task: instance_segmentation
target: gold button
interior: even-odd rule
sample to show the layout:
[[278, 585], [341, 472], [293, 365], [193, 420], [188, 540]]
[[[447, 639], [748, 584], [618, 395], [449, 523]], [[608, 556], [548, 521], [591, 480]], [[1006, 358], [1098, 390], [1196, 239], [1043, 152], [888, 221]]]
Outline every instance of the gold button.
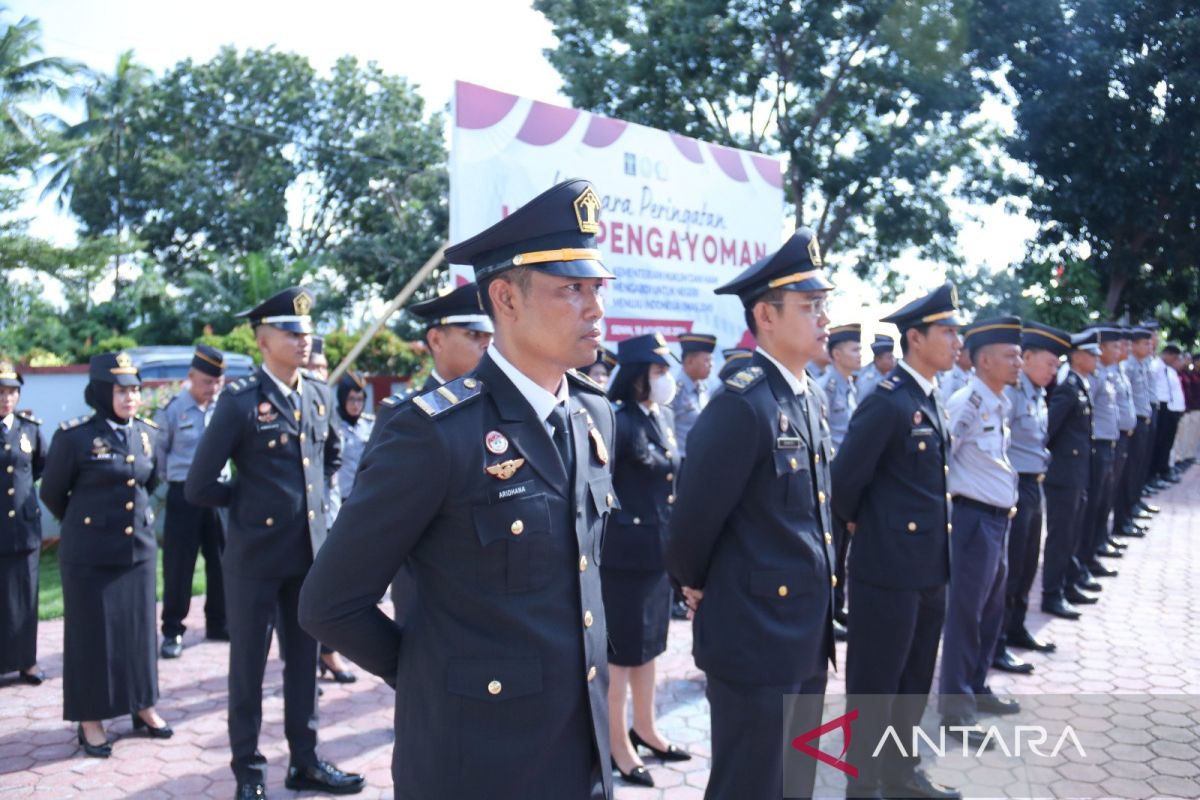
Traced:
[[642, 524], [641, 523], [641, 521], [639, 517], [634, 517], [633, 522], [634, 526]]
[[1078, 449], [1072, 449], [1072, 454], [1074, 455], [1078, 455]]
[[15, 488], [10, 487], [7, 491], [8, 496], [14, 496], [15, 494]]
[[579, 569], [581, 573], [587, 570], [588, 564], [588, 560], [585, 554], [584, 556], [580, 556], [579, 563]]
[[674, 503], [675, 501], [675, 497], [673, 494], [667, 496], [666, 501], [669, 505]]
[[1037, 482], [1039, 483], [1043, 483], [1045, 479], [1045, 475], [1046, 474], [1042, 473], [1037, 475]]
[[303, 431], [298, 436], [299, 441], [303, 442], [304, 440], [305, 442], [306, 435]]
[[282, 433], [278, 440], [280, 445], [286, 445], [288, 441], [288, 436], [286, 433]]
[[84, 520], [83, 520], [85, 525], [90, 525], [91, 523], [91, 517], [89, 516], [85, 516]]
[[825, 542], [828, 546], [828, 544], [832, 544], [832, 535], [829, 533], [825, 533], [824, 536]]
[[[126, 455], [125, 461], [128, 463], [134, 463], [136, 459], [133, 454]], [[9, 471], [11, 472], [13, 468], [9, 467]]]
[[313, 490], [313, 485], [311, 484], [307, 484], [306, 488], [307, 492], [311, 493]]
[[606, 502], [608, 506], [612, 506], [614, 501], [614, 496], [609, 492], [606, 496]]
[[589, 628], [593, 625], [594, 619], [592, 613], [588, 610], [584, 612], [583, 620], [585, 628]]
[[818, 491], [818, 500], [820, 504], [824, 504], [826, 501], [826, 494], [822, 491]]
[[919, 451], [925, 451], [926, 449], [926, 443], [922, 441], [918, 443], [918, 447]]
[[795, 457], [791, 457], [788, 462], [792, 470], [796, 470], [798, 467], [798, 461]]
[[838, 584], [838, 580], [836, 575], [832, 575], [834, 576], [831, 576], [831, 586], [835, 588]]
[[786, 597], [788, 593], [788, 587], [785, 585], [780, 585], [777, 590], [779, 597]]
[[1010, 508], [1008, 516], [1009, 519], [1014, 519], [1017, 514], [1017, 508], [1014, 506]]
[[524, 524], [522, 520], [519, 519], [514, 521], [511, 525], [510, 530], [513, 535], [519, 535], [523, 533], [524, 529]]
[[268, 448], [275, 448], [277, 444], [277, 440], [271, 439], [273, 440], [268, 441]]
[[671, 482], [674, 478], [674, 474], [669, 472], [666, 476], [666, 478], [667, 482]]
[[302, 464], [307, 467], [310, 463], [310, 459], [308, 457], [304, 457], [302, 461]]
[[127, 526], [124, 531], [126, 535], [132, 535], [134, 531], [133, 527], [131, 526]]
[[948, 522], [946, 528], [948, 533], [952, 533], [952, 524]]
[[132, 501], [128, 501], [125, 505], [125, 510], [130, 511], [134, 510], [134, 502]]
[[907, 529], [911, 532], [915, 532], [918, 526], [915, 522], [911, 521], [907, 524]]
[[820, 453], [814, 453], [814, 462], [815, 464], [819, 464], [821, 460], [821, 456]]
[[952, 502], [952, 496], [948, 491], [945, 495], [947, 503], [948, 502]]
[[12, 518], [16, 516], [15, 510], [9, 510], [8, 513], [8, 517]]
[[265, 523], [268, 527], [273, 526], [274, 522], [273, 518], [270, 517], [266, 518]]
[[493, 680], [488, 683], [487, 690], [491, 695], [497, 695], [501, 693], [502, 689], [502, 685], [500, 681], [497, 680]]
[[477, 385], [477, 381], [472, 378], [466, 378], [463, 382], [464, 387], [468, 389], [474, 389]]
[[595, 679], [597, 673], [597, 669], [594, 665], [589, 668], [587, 675], [587, 679], [589, 682]]
[[131, 478], [126, 481], [126, 485], [131, 488], [135, 486], [136, 482], [136, 479]]
[[948, 465], [944, 465], [944, 474], [948, 476], [949, 472], [949, 470]]
[[671, 451], [665, 451], [664, 454], [665, 458], [670, 459], [672, 459], [672, 455]]
[[315, 519], [315, 511], [309, 509], [308, 514], [308, 518], [311, 520]]

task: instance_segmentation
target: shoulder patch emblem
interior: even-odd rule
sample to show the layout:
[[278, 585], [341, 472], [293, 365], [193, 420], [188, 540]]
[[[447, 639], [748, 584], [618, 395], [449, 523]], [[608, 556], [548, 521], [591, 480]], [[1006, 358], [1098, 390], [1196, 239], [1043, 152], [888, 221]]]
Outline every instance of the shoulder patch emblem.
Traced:
[[473, 377], [463, 377], [430, 391], [415, 396], [411, 399], [414, 405], [431, 418], [439, 416], [451, 409], [460, 407], [481, 394], [483, 389], [483, 382]]
[[224, 389], [231, 394], [237, 394], [242, 392], [257, 384], [258, 380], [256, 375], [251, 375], [238, 379]]
[[41, 425], [44, 421], [34, 416], [30, 413], [26, 411], [20, 411], [15, 414], [16, 416], [21, 419], [36, 425]]
[[161, 427], [155, 422], [149, 418], [138, 416], [137, 419], [149, 427], [153, 429], [158, 429]]
[[64, 421], [60, 425], [60, 430], [69, 430], [80, 426], [92, 419], [93, 415], [84, 415]]
[[762, 380], [765, 376], [764, 370], [758, 366], [751, 366], [736, 373], [725, 380], [726, 386], [740, 393]]
[[983, 398], [976, 392], [972, 392], [969, 398], [969, 401], [973, 407], [978, 408], [981, 406]]
[[606, 391], [589, 377], [575, 369], [571, 369], [566, 372], [566, 376], [574, 383], [587, 390], [594, 393], [604, 395]]
[[893, 391], [896, 387], [896, 385], [890, 377], [881, 381], [877, 384], [877, 388], [882, 389], [885, 391]]

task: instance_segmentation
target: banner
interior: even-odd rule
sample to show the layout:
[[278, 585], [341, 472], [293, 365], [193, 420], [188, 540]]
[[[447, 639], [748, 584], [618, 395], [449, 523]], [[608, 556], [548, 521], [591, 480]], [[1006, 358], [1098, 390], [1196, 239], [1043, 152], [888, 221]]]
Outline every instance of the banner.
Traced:
[[[605, 339], [609, 343], [645, 333], [660, 332], [669, 340], [689, 331], [716, 334], [721, 348], [750, 343], [739, 299], [712, 294], [714, 289], [781, 245], [783, 234], [782, 160], [712, 144], [651, 128], [531, 100], [460, 81], [455, 84], [450, 165], [450, 242], [457, 242], [478, 233], [562, 179], [581, 177], [592, 181], [602, 199], [601, 228], [597, 238], [606, 265], [617, 277], [606, 294]], [[470, 267], [452, 267], [456, 285], [473, 279]]]

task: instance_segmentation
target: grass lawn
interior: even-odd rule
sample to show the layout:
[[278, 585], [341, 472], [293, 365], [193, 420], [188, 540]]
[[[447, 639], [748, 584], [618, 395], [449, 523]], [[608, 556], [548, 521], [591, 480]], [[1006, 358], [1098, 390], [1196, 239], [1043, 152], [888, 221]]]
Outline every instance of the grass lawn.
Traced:
[[[40, 564], [39, 603], [39, 619], [44, 621], [63, 617], [63, 604], [61, 579], [57, 554], [56, 550], [48, 550], [41, 553]], [[196, 570], [193, 576], [192, 595], [204, 594], [206, 590], [206, 579], [204, 569], [204, 557], [198, 554]], [[162, 551], [160, 546], [157, 551], [156, 599], [161, 600], [163, 583], [162, 574]]]

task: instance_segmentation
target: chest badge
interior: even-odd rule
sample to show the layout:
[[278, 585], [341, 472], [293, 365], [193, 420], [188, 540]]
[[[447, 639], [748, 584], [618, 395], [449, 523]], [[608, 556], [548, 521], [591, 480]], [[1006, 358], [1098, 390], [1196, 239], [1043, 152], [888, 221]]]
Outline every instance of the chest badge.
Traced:
[[983, 421], [987, 421], [989, 419], [989, 415], [987, 411], [983, 411], [981, 414], [981, 418]]
[[485, 468], [486, 472], [490, 475], [500, 480], [509, 480], [525, 463], [525, 458], [517, 458], [490, 465]]
[[22, 452], [26, 454], [31, 454], [33, 450], [32, 444], [26, 434], [22, 433], [20, 439], [19, 445]]
[[593, 425], [589, 424], [589, 437], [592, 443], [596, 458], [602, 465], [606, 465], [609, 460], [609, 454], [600, 431]]
[[105, 455], [109, 453], [111, 449], [107, 443], [100, 437], [96, 437], [93, 441], [92, 453], [98, 456]]
[[[317, 407], [318, 416], [323, 417], [325, 416], [326, 412], [325, 406], [322, 403], [318, 402]], [[299, 410], [296, 413], [296, 419], [299, 420]]]
[[779, 419], [779, 428], [780, 432], [787, 432], [790, 424], [788, 418], [785, 414], [781, 413]]
[[922, 411], [918, 410], [913, 413], [913, 425], [920, 425], [923, 420], [923, 416]]
[[498, 455], [505, 453], [509, 448], [509, 441], [500, 431], [492, 430], [487, 433], [485, 437], [485, 446], [488, 451], [493, 454]]
[[259, 422], [264, 423], [273, 422], [277, 415], [273, 410], [271, 404], [265, 401], [259, 404], [257, 409], [258, 413], [257, 417]]
[[152, 445], [148, 433], [145, 431], [141, 431], [141, 440], [144, 454], [149, 458], [152, 454]]

